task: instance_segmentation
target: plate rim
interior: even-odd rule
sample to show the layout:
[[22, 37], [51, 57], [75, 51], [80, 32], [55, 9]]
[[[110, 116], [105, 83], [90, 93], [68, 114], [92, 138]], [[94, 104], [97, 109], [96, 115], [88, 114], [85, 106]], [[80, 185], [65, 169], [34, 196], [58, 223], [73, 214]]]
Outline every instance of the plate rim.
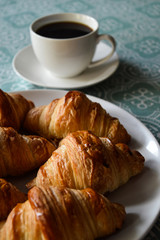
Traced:
[[[157, 140], [150, 130], [136, 117], [126, 110], [119, 106], [107, 100], [95, 96], [90, 94], [86, 94], [87, 96], [92, 98], [96, 100], [95, 101], [97, 100], [98, 103], [99, 99], [101, 101], [104, 103], [110, 104], [109, 105], [121, 110], [123, 112], [134, 119], [136, 121], [142, 126], [144, 127], [142, 128], [145, 128], [152, 137], [153, 139], [154, 137], [156, 144], [157, 142], [157, 147], [159, 144]], [[43, 88], [45, 89], [28, 89], [13, 91], [8, 91], [8, 93], [14, 93], [12, 94], [16, 93], [21, 94], [29, 92], [60, 92], [64, 94], [65, 94], [70, 91], [69, 90], [57, 89], [51, 89], [45, 88], [47, 89]], [[76, 91], [80, 91], [82, 90], [78, 90]], [[73, 91], [75, 90], [70, 90]]]

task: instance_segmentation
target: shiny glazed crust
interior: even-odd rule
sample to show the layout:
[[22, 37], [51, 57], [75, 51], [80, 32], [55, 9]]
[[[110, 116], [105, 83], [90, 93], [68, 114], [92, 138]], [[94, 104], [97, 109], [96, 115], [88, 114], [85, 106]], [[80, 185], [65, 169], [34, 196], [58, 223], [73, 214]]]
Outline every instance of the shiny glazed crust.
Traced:
[[21, 95], [19, 94], [9, 94], [5, 92], [3, 92], [0, 88], [0, 127], [12, 127], [16, 130], [19, 130], [24, 120], [26, 114], [30, 109], [34, 107], [34, 103], [33, 102], [26, 99]]
[[3, 240], [14, 239], [18, 240], [20, 239], [27, 240], [31, 239], [38, 240], [42, 239], [45, 240], [53, 239], [60, 240], [71, 239], [82, 240], [93, 240], [98, 237], [109, 235], [121, 228], [126, 215], [124, 207], [121, 205], [116, 203], [112, 203], [106, 198], [91, 189], [78, 190], [48, 187], [50, 188], [41, 188], [35, 187], [29, 191], [28, 197], [28, 201], [22, 204], [18, 204], [12, 211], [0, 232], [0, 239]]
[[56, 149], [54, 145], [43, 137], [35, 136], [27, 136], [19, 134], [17, 131], [10, 127], [6, 128], [4, 127], [0, 127], [0, 177], [9, 176], [7, 175], [14, 176], [21, 175], [24, 173], [34, 169], [41, 166], [51, 155], [54, 150]]
[[25, 121], [24, 126], [28, 131], [39, 134], [48, 138], [53, 138], [55, 137], [60, 139], [65, 137], [68, 133], [73, 132], [79, 130], [90, 130], [96, 135], [100, 137], [107, 137], [115, 143], [121, 142], [128, 143], [130, 139], [130, 137], [126, 130], [120, 123], [118, 119], [111, 116], [103, 109], [99, 103], [95, 103], [88, 99], [84, 93], [76, 91], [69, 91], [63, 98], [53, 100], [50, 104], [43, 106], [37, 107], [32, 109], [27, 113]]
[[27, 198], [26, 194], [25, 194], [20, 191], [12, 184], [1, 178], [0, 179], [0, 221], [6, 219], [10, 211], [15, 207], [17, 203], [19, 203], [23, 202], [27, 200]]
[[127, 145], [123, 144], [114, 144], [107, 138], [100, 138], [88, 131], [78, 131], [68, 135], [68, 136], [61, 141], [59, 147], [53, 152], [51, 156], [45, 164], [41, 166], [37, 174], [37, 176], [33, 181], [28, 184], [28, 187], [32, 187], [33, 185], [42, 186], [60, 186], [78, 189], [82, 189], [90, 187], [101, 193], [110, 192], [116, 189], [120, 186], [126, 183], [131, 177], [136, 175], [142, 171], [144, 166], [144, 158], [139, 152], [135, 151], [131, 151]]

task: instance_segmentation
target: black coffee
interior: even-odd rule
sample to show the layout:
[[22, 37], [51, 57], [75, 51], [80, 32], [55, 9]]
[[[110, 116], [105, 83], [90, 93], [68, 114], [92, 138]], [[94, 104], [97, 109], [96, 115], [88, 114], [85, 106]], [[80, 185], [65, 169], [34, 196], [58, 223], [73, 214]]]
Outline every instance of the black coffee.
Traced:
[[52, 38], [60, 39], [73, 38], [83, 36], [91, 32], [92, 30], [91, 28], [87, 26], [80, 23], [72, 22], [56, 22], [54, 23], [50, 23], [43, 26], [39, 28], [36, 32], [38, 34], [45, 37]]

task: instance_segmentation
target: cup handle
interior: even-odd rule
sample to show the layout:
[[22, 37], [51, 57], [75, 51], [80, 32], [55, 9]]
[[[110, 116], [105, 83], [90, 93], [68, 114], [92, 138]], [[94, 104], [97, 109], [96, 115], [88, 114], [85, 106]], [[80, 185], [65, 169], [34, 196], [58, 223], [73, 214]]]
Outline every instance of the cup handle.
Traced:
[[105, 40], [110, 42], [112, 46], [112, 48], [109, 54], [105, 57], [99, 60], [95, 61], [91, 61], [90, 65], [88, 66], [90, 67], [94, 67], [98, 66], [107, 61], [111, 58], [115, 51], [116, 47], [116, 42], [114, 38], [110, 35], [103, 34], [99, 34], [101, 35], [98, 35], [97, 40], [97, 45], [101, 40]]

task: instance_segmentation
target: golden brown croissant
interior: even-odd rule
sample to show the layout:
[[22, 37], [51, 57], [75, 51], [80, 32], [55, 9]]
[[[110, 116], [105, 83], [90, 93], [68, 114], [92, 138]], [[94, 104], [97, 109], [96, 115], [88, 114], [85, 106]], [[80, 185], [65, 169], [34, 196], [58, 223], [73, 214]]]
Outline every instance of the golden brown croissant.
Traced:
[[13, 239], [20, 240], [28, 240], [32, 239], [37, 240], [49, 240], [53, 239], [60, 240], [93, 240], [98, 237], [106, 236], [111, 234], [122, 227], [126, 214], [123, 206], [119, 204], [110, 202], [108, 199], [91, 189], [78, 190], [58, 188], [42, 188], [34, 187], [29, 192], [28, 199], [25, 203], [17, 205], [12, 211], [0, 232], [0, 240], [7, 240]]
[[124, 184], [133, 176], [141, 172], [144, 166], [144, 158], [139, 152], [135, 151], [131, 151], [127, 145], [123, 144], [118, 144], [114, 145], [108, 138], [100, 138], [96, 136], [90, 132], [86, 131], [78, 131], [68, 135], [68, 136], [61, 141], [59, 146], [52, 154], [48, 161], [38, 170], [37, 177], [26, 186], [30, 188], [35, 185], [40, 186], [60, 186], [78, 189], [83, 189], [87, 187], [90, 187], [101, 193], [110, 192], [114, 190], [123, 184]]
[[34, 103], [33, 102], [26, 99], [21, 95], [19, 94], [9, 94], [5, 92], [3, 92], [0, 88], [0, 126], [3, 127], [12, 127], [17, 130], [19, 130], [24, 120], [26, 114], [30, 109], [34, 107]]
[[119, 120], [115, 118], [110, 116], [99, 104], [92, 101], [88, 99], [86, 95], [80, 92], [76, 91], [69, 91], [65, 96], [60, 99], [56, 99], [52, 101], [49, 105], [42, 106], [31, 109], [26, 116], [24, 127], [29, 131], [39, 134], [48, 138], [56, 137], [60, 139], [65, 137], [68, 133], [73, 132], [79, 130], [90, 130], [96, 135], [100, 137], [104, 136], [109, 138], [115, 143], [121, 142], [128, 143], [130, 139], [130, 137], [125, 128], [120, 124]]
[[26, 194], [25, 194], [18, 189], [12, 184], [1, 178], [0, 179], [0, 221], [7, 218], [8, 215], [11, 210], [15, 207], [17, 203], [21, 203], [27, 200], [27, 198]]
[[1, 127], [0, 128], [0, 177], [3, 177], [9, 175], [13, 176], [20, 175], [30, 170], [32, 170], [42, 165], [50, 156], [52, 152], [52, 151], [56, 149], [54, 145], [44, 138], [43, 137], [35, 136], [30, 136], [20, 135], [17, 131], [10, 127], [9, 128]]
[[0, 221], [0, 231], [1, 229], [5, 223], [5, 220], [1, 220], [3, 221]]

